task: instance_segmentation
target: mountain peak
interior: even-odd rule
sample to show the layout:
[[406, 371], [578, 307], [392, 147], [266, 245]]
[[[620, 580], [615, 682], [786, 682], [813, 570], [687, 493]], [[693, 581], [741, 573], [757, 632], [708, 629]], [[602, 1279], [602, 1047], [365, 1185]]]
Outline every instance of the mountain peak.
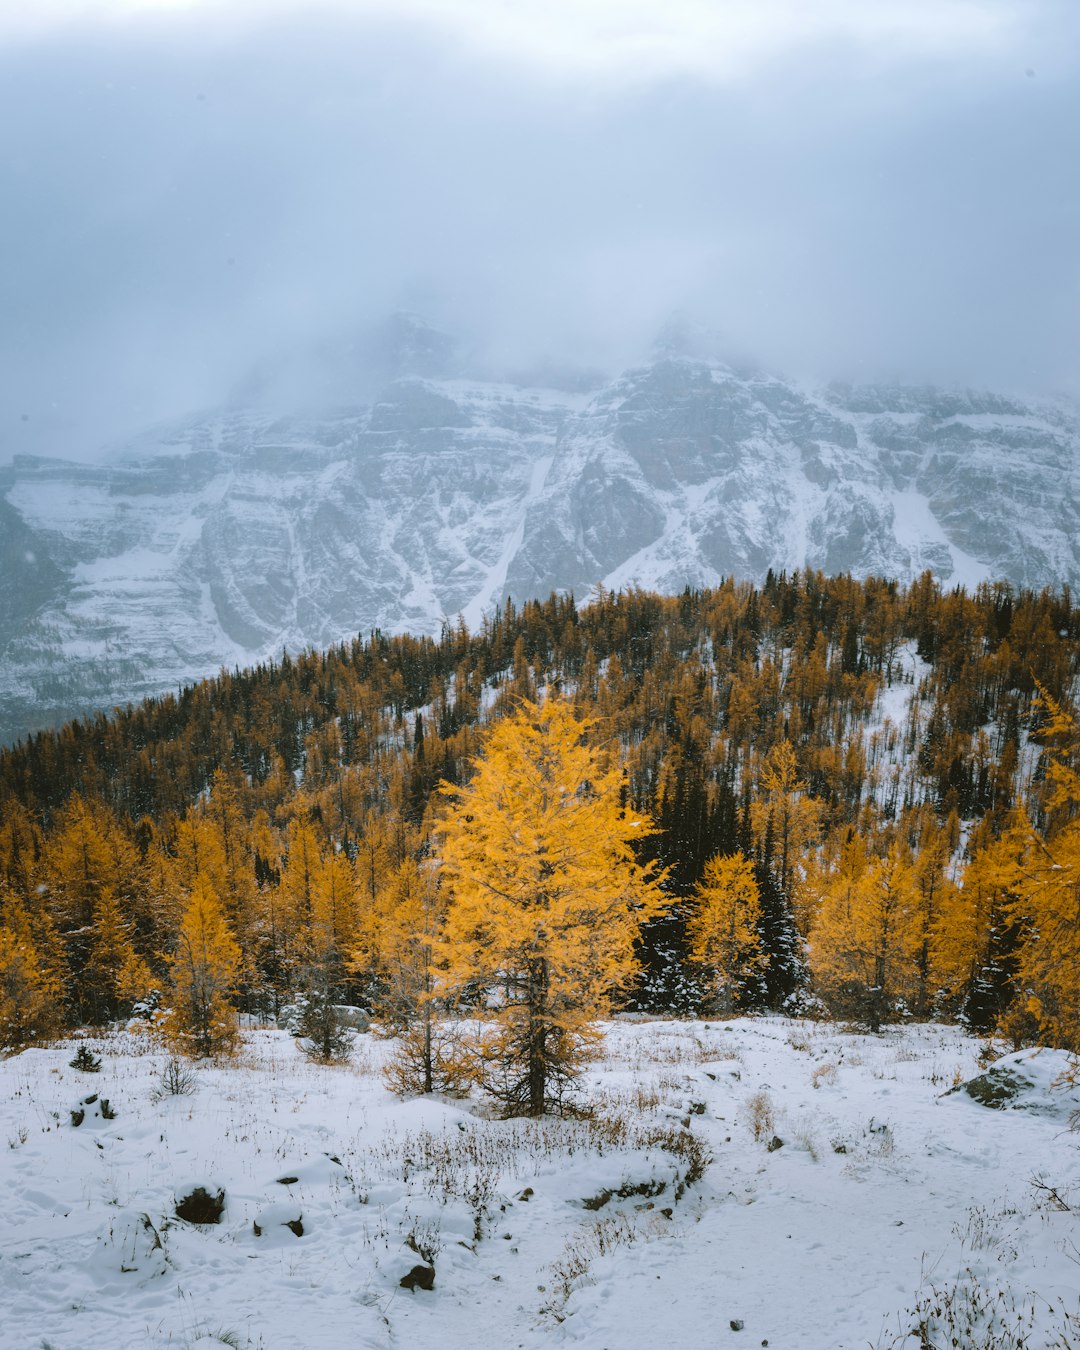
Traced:
[[625, 372], [597, 392], [559, 388], [552, 376], [519, 386], [463, 370], [455, 341], [415, 313], [400, 312], [371, 328], [306, 351], [287, 371], [295, 383], [270, 382], [263, 399], [167, 430], [119, 462], [94, 468], [17, 459], [0, 482], [0, 533], [10, 537], [0, 593], [0, 741], [47, 720], [141, 696], [226, 666], [246, 664], [371, 630], [434, 632], [460, 612], [472, 626], [507, 594], [520, 601], [558, 589], [586, 595], [594, 584], [673, 591], [797, 568], [911, 579], [929, 568], [952, 586], [1000, 578], [1029, 587], [1080, 585], [1080, 511], [1074, 486], [1080, 419], [1010, 398], [897, 387], [814, 389], [723, 362], [718, 336], [680, 315], [664, 327], [655, 363]]
[[357, 344], [357, 352], [371, 368], [380, 370], [391, 379], [412, 376], [430, 379], [446, 378], [457, 371], [460, 361], [459, 345], [456, 338], [432, 325], [422, 316], [410, 311], [397, 311], [361, 336]]

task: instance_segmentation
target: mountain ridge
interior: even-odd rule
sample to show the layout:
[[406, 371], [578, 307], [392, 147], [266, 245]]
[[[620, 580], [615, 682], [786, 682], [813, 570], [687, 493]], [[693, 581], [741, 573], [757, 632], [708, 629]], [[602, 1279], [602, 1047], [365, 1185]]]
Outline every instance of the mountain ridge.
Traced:
[[928, 568], [946, 585], [998, 580], [1036, 589], [1080, 583], [1080, 416], [1066, 406], [993, 394], [881, 385], [816, 387], [667, 347], [594, 390], [520, 385], [464, 375], [445, 338], [416, 336], [411, 318], [397, 337], [391, 377], [368, 402], [300, 413], [234, 405], [137, 436], [97, 466], [22, 456], [0, 473], [0, 741], [73, 715], [135, 699], [217, 671], [373, 630], [432, 632], [461, 616], [472, 627], [502, 598], [635, 585], [667, 592], [799, 568], [910, 579]]

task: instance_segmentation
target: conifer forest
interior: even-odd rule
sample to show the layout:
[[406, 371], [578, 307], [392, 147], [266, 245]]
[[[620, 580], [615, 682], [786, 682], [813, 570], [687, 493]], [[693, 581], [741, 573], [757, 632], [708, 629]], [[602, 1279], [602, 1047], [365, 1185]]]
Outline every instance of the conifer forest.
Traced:
[[[909, 586], [805, 572], [667, 597], [640, 591], [505, 604], [476, 632], [448, 625], [438, 639], [381, 635], [220, 676], [141, 705], [37, 734], [0, 755], [0, 1042], [13, 1050], [73, 1027], [141, 1017], [175, 1047], [204, 1055], [233, 1046], [240, 1014], [265, 1019], [300, 1005], [332, 1050], [334, 1007], [352, 1006], [403, 1035], [397, 1071], [402, 1089], [452, 1085], [479, 1073], [511, 1113], [538, 1114], [559, 1101], [585, 1058], [594, 1020], [616, 1009], [695, 1016], [773, 1010], [867, 1027], [935, 1019], [1028, 1044], [1080, 1051], [1080, 731], [1073, 702], [1080, 668], [1080, 615], [1068, 592], [1035, 594], [1000, 584], [944, 592], [928, 573]], [[450, 1029], [457, 1014], [489, 1006], [498, 988], [497, 1036], [468, 1064]]]

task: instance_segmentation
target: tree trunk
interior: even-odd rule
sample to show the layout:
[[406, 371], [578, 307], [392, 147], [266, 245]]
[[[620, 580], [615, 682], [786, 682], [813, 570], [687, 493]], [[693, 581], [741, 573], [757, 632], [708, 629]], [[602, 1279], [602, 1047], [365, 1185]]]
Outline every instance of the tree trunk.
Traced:
[[548, 1067], [546, 1054], [548, 973], [546, 959], [536, 958], [528, 964], [528, 1074], [529, 1116], [534, 1117], [542, 1116], [545, 1110]]

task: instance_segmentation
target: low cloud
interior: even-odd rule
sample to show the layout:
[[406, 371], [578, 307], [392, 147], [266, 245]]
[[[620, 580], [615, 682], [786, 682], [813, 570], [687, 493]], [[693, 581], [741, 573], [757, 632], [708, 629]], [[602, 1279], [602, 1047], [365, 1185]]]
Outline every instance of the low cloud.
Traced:
[[808, 376], [895, 377], [1075, 391], [1080, 327], [1080, 194], [1072, 166], [1080, 160], [1080, 83], [1075, 66], [1080, 15], [1062, 4], [794, 4], [642, 3], [452, 4], [447, 0], [345, 5], [103, 3], [10, 8], [0, 24], [0, 401], [0, 461], [21, 450], [91, 457], [103, 441], [224, 398], [259, 361], [377, 321], [387, 310], [404, 305], [465, 336], [493, 365], [522, 366], [538, 358], [612, 368], [641, 354], [667, 315], [678, 308], [719, 329], [733, 350]]

